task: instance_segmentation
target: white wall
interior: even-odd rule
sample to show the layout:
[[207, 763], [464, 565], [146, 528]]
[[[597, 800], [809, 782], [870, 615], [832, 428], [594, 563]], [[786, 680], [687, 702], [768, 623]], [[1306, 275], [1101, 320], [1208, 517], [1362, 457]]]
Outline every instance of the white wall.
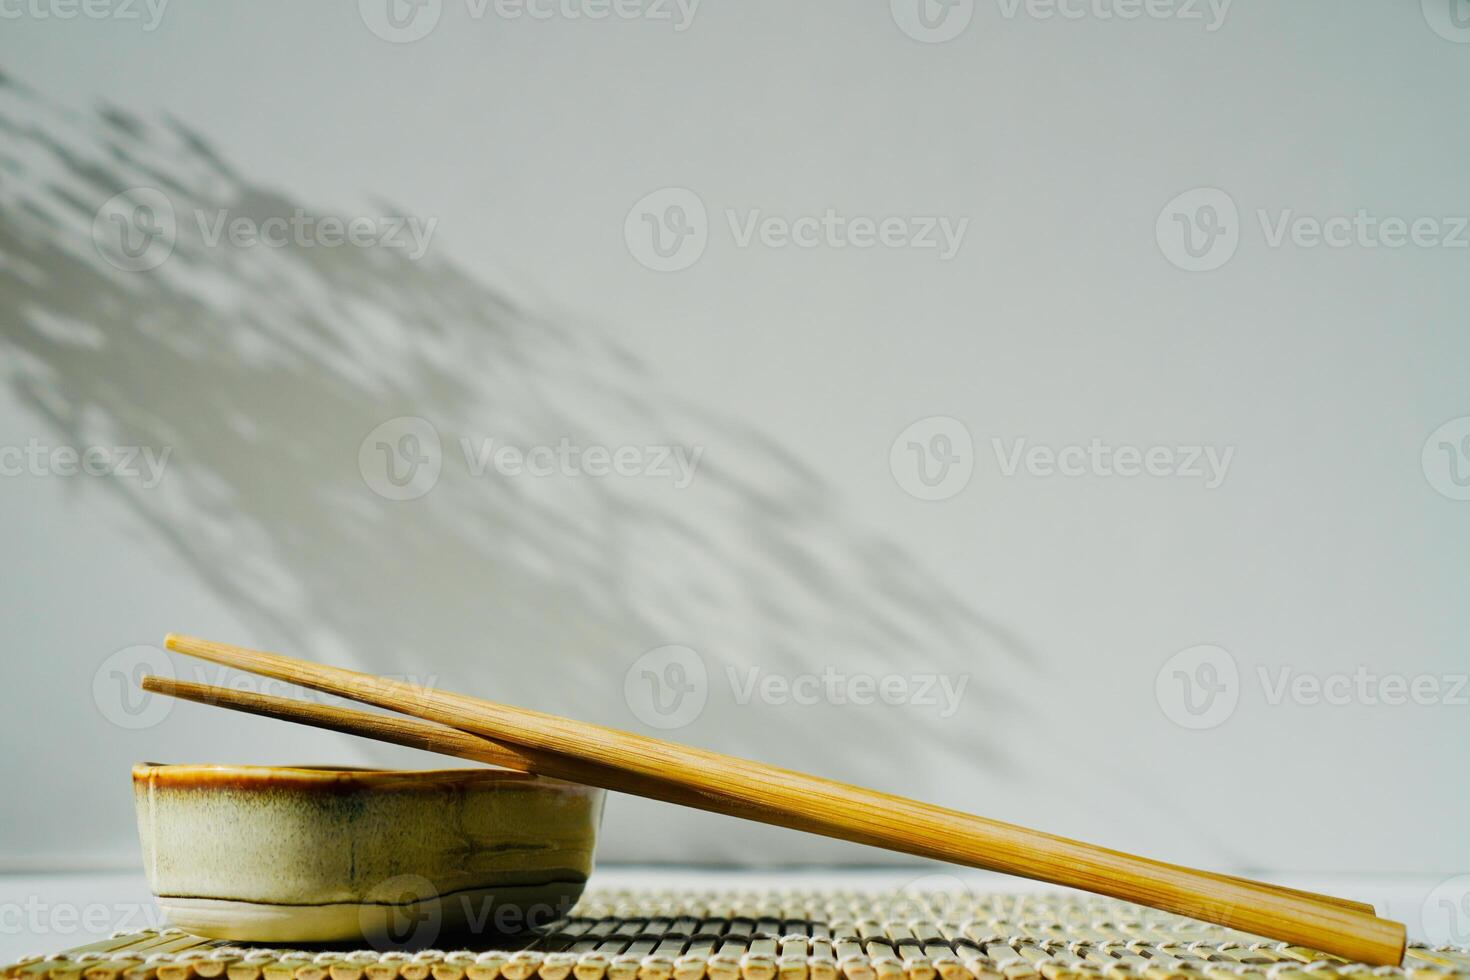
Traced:
[[[118, 726], [113, 654], [176, 630], [311, 655], [642, 731], [624, 685], [640, 655], [671, 643], [693, 648], [708, 671], [707, 708], [672, 736], [1188, 863], [1315, 870], [1458, 872], [1470, 862], [1462, 827], [1467, 553], [1470, 519], [1431, 432], [1469, 413], [1465, 248], [1271, 245], [1260, 214], [1451, 219], [1470, 214], [1464, 98], [1470, 50], [1435, 5], [1236, 2], [1215, 31], [1206, 19], [1047, 19], [983, 0], [955, 39], [934, 45], [906, 37], [885, 3], [704, 2], [684, 32], [660, 21], [474, 18], [454, 0], [422, 41], [392, 45], [370, 34], [353, 5], [174, 3], [152, 32], [127, 21], [7, 19], [0, 40], [7, 74], [37, 94], [3, 90], [0, 281], [1, 444], [170, 446], [163, 483], [31, 474], [0, 479], [0, 533], [8, 547], [0, 619], [7, 642], [0, 865], [33, 868], [134, 862], [125, 769], [134, 759], [431, 763], [424, 757], [181, 706], [141, 731]], [[174, 255], [153, 272], [119, 273], [90, 250], [89, 217], [115, 191], [164, 185], [178, 210], [436, 217], [422, 262], [319, 250], [210, 247], [182, 225]], [[621, 799], [609, 812], [604, 856], [642, 860], [877, 861], [874, 852]], [[656, 480], [471, 476], [457, 452], [459, 437], [514, 442], [702, 446], [702, 466], [687, 490]], [[830, 209], [847, 216], [969, 219], [954, 259], [929, 250], [739, 247], [725, 211], [793, 217]], [[1234, 453], [1219, 487], [1189, 477], [1005, 476], [991, 443], [1204, 446]], [[934, 675], [967, 685], [955, 715], [931, 705], [739, 704], [726, 670]], [[360, 475], [358, 445], [379, 422], [410, 414], [432, 421], [447, 447], [439, 483], [420, 500], [386, 501]], [[640, 265], [623, 240], [629, 209], [651, 190], [690, 188], [709, 212], [708, 247], [692, 268], [659, 274]], [[919, 501], [895, 477], [889, 450], [908, 425], [934, 415], [960, 420], [974, 442], [972, 479], [948, 500]], [[1239, 211], [1237, 252], [1213, 271], [1181, 271], [1165, 204], [1196, 187], [1223, 189]], [[1284, 678], [1350, 676], [1357, 670], [1438, 685], [1430, 705], [1374, 704], [1376, 681], [1338, 706], [1272, 690]], [[1201, 643], [1226, 649], [1239, 679], [1209, 716], [1184, 715], [1174, 671], [1197, 675]], [[163, 125], [169, 116], [206, 138], [224, 166]], [[98, 118], [99, 100], [138, 116], [139, 133]]]

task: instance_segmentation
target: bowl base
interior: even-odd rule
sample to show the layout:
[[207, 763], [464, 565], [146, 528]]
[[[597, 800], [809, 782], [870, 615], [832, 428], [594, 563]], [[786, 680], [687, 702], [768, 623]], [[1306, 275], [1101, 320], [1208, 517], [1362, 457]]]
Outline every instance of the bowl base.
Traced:
[[355, 902], [297, 905], [210, 898], [159, 896], [157, 901], [167, 923], [196, 936], [250, 943], [316, 943], [369, 942], [376, 948], [426, 948], [436, 945], [442, 937], [520, 934], [544, 929], [566, 915], [583, 890], [584, 882], [560, 881], [541, 884], [472, 888], [433, 898], [412, 900], [400, 904]]

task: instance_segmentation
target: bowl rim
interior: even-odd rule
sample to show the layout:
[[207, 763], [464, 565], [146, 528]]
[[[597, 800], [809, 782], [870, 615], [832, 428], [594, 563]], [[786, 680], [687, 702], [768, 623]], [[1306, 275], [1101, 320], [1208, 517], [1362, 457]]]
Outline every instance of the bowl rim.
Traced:
[[296, 787], [303, 789], [392, 789], [435, 788], [450, 784], [477, 783], [510, 783], [535, 786], [539, 788], [602, 793], [601, 789], [525, 772], [487, 767], [476, 768], [392, 769], [337, 765], [294, 764], [290, 765], [271, 765], [216, 763], [172, 763], [140, 762], [132, 766], [133, 785], [147, 784], [186, 787], [232, 786], [238, 788]]

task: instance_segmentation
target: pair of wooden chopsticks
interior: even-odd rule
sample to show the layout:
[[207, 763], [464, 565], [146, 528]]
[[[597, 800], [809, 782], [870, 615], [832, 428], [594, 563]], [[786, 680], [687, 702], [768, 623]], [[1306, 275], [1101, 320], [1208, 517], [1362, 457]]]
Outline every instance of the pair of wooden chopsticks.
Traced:
[[1129, 901], [1375, 965], [1399, 965], [1406, 945], [1404, 925], [1378, 918], [1368, 905], [1164, 863], [912, 800], [691, 747], [350, 670], [171, 633], [165, 645], [176, 652], [414, 716], [434, 724], [153, 677], [144, 680], [147, 690], [438, 752], [935, 859], [1032, 878]]

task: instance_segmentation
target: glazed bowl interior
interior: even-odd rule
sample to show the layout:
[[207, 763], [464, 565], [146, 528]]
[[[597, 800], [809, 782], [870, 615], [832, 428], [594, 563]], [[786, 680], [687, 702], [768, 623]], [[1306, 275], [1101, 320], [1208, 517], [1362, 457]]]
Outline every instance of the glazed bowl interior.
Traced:
[[570, 909], [590, 876], [603, 802], [602, 790], [528, 774], [487, 768], [405, 771], [326, 766], [142, 765], [132, 770], [140, 836], [149, 882], [170, 924], [197, 935], [243, 942], [328, 942], [368, 940], [406, 946], [431, 945], [445, 933], [522, 932], [550, 922]]

